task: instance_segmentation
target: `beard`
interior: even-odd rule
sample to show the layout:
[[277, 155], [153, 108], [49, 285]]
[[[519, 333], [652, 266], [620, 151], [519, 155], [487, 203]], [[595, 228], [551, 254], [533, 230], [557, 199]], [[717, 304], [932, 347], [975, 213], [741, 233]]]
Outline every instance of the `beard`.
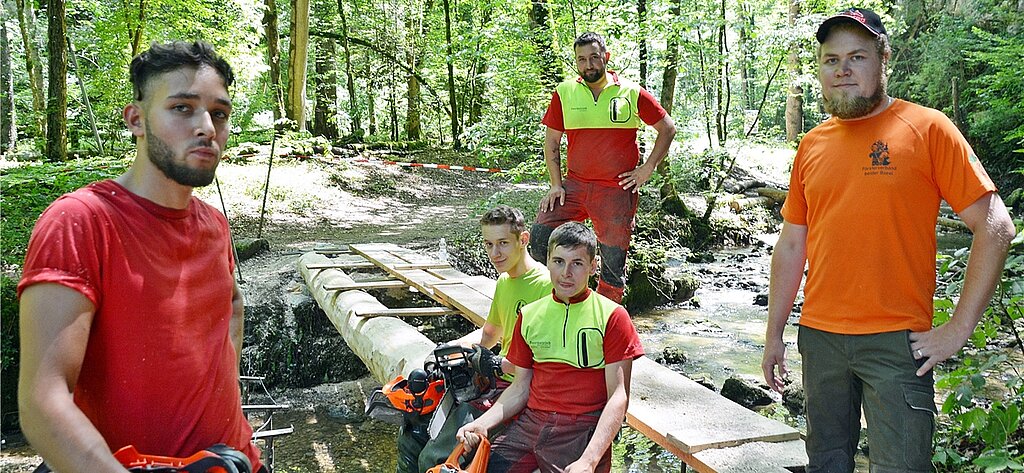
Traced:
[[[174, 161], [174, 152], [168, 145], [151, 131], [148, 122], [146, 122], [147, 153], [151, 162], [169, 178], [181, 185], [193, 187], [203, 187], [212, 183], [215, 177], [216, 165], [211, 169], [207, 170], [192, 168]], [[209, 144], [209, 140], [200, 140], [194, 145]]]
[[858, 96], [835, 95], [830, 98], [823, 97], [823, 105], [826, 112], [841, 119], [853, 119], [863, 117], [873, 111], [883, 100], [887, 98], [887, 81], [884, 74], [879, 75], [874, 93], [870, 97]]
[[581, 72], [581, 77], [588, 83], [595, 83], [600, 81], [604, 77], [606, 73], [606, 67], [602, 67], [599, 69], [585, 72]]

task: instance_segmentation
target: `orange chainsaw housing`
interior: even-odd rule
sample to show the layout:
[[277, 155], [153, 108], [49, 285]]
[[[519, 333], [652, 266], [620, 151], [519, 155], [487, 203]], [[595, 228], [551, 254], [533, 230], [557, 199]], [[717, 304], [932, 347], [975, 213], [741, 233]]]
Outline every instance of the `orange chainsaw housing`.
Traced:
[[404, 412], [416, 413], [421, 415], [428, 414], [434, 411], [440, 403], [445, 391], [444, 380], [440, 379], [430, 382], [423, 393], [413, 393], [408, 387], [408, 380], [399, 375], [391, 382], [383, 386], [381, 391], [393, 407]]

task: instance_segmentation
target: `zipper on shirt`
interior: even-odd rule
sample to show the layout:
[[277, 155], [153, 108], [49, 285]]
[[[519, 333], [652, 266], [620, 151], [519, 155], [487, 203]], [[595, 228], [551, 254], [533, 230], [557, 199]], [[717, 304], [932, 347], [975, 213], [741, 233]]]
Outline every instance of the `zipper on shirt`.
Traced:
[[569, 315], [570, 303], [566, 302], [565, 305], [565, 316], [563, 324], [563, 348], [567, 347], [566, 338], [567, 324]]

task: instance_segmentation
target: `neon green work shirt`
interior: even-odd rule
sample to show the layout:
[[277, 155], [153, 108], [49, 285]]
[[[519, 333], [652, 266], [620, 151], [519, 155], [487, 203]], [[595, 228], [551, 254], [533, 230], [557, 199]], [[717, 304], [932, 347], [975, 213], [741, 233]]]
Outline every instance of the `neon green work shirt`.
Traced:
[[[540, 266], [532, 268], [518, 277], [512, 278], [507, 273], [503, 273], [499, 276], [488, 316], [486, 321], [501, 328], [502, 332], [500, 354], [506, 357], [508, 352], [519, 311], [522, 307], [541, 298], [552, 294], [552, 286], [549, 273], [545, 267]], [[512, 379], [512, 373], [507, 373], [502, 377], [508, 380]]]

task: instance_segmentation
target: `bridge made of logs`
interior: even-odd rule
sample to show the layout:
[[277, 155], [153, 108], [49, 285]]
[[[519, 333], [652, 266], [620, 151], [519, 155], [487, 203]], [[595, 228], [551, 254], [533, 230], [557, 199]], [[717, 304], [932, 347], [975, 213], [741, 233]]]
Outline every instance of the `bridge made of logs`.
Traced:
[[[467, 275], [432, 257], [392, 244], [354, 244], [347, 247], [312, 251], [299, 257], [298, 268], [313, 296], [352, 349], [364, 362], [377, 381], [383, 383], [423, 365], [436, 344], [400, 318], [408, 316], [433, 316], [459, 314], [480, 327], [487, 317], [496, 282], [486, 277]], [[681, 459], [689, 467], [698, 472], [773, 472], [802, 471], [807, 459], [800, 433], [791, 427], [753, 412], [646, 357], [634, 360], [631, 383], [631, 397], [626, 419], [629, 425]], [[434, 301], [437, 306], [421, 308], [388, 308], [367, 292], [374, 289], [416, 291]], [[356, 280], [353, 275], [364, 276], [368, 271], [384, 275]]]

